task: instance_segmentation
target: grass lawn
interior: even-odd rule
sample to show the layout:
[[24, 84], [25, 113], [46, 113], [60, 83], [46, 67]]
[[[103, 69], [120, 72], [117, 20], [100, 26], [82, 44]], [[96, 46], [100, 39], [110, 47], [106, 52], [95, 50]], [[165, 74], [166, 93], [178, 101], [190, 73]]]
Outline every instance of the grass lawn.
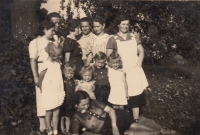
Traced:
[[200, 78], [199, 80], [200, 74], [200, 64], [192, 65], [187, 64], [187, 65], [170, 66], [166, 66], [144, 67], [144, 70], [148, 79], [149, 85], [148, 91], [146, 92], [146, 96], [147, 104], [144, 108], [144, 114], [147, 118], [151, 118], [153, 119], [162, 126], [167, 128], [176, 130], [183, 135], [199, 135], [200, 133]]

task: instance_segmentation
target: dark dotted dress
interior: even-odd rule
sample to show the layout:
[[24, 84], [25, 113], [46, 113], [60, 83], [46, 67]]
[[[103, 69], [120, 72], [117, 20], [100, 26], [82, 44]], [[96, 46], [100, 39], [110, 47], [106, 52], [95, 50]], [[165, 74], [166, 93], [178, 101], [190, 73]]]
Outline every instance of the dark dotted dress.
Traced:
[[105, 104], [109, 105], [108, 99], [110, 92], [110, 85], [108, 79], [108, 69], [106, 67], [99, 69], [96, 67], [94, 67], [95, 71], [94, 72], [94, 80], [96, 81], [95, 86], [95, 92], [94, 90], [96, 98], [96, 99], [100, 101], [105, 103]]
[[81, 77], [79, 74], [79, 72], [82, 66], [83, 66], [82, 55], [82, 51], [79, 44], [76, 40], [70, 38], [66, 38], [63, 45], [64, 56], [66, 55], [64, 54], [68, 52], [72, 53], [70, 55], [70, 59], [68, 60], [76, 65], [76, 69], [74, 78], [77, 79], [79, 79], [80, 81]]
[[66, 80], [68, 79], [64, 80], [64, 86], [66, 95], [65, 98], [64, 102], [61, 107], [60, 110], [60, 115], [62, 116], [66, 116], [71, 118], [74, 114], [75, 110], [74, 103], [74, 99], [75, 87], [75, 83], [74, 79]]

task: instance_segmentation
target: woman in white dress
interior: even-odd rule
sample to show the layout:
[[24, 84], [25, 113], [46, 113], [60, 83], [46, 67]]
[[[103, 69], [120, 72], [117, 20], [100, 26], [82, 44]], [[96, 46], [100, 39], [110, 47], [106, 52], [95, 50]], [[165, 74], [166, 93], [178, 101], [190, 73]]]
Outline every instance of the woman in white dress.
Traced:
[[[40, 23], [40, 36], [30, 42], [29, 47], [30, 62], [32, 71], [34, 77], [34, 81], [36, 86], [36, 92], [37, 114], [38, 118], [39, 116], [40, 124], [40, 130], [41, 132], [45, 130], [47, 127], [51, 132], [48, 134], [52, 133], [51, 125], [51, 120], [53, 121], [53, 125], [54, 134], [57, 134], [58, 119], [59, 113], [59, 107], [63, 102], [65, 94], [64, 92], [63, 85], [62, 75], [61, 73], [59, 61], [57, 56], [61, 53], [61, 49], [49, 40], [53, 37], [53, 33], [55, 25], [46, 20]], [[44, 118], [45, 115], [45, 120]]]
[[142, 64], [144, 56], [144, 51], [140, 41], [135, 37], [135, 34], [131, 33], [129, 33], [129, 18], [123, 15], [119, 15], [115, 20], [115, 22], [118, 28], [118, 33], [117, 33], [109, 39], [108, 43], [107, 44], [107, 56], [109, 56], [113, 51], [117, 51], [121, 57], [123, 65], [123, 70], [126, 74], [126, 78], [128, 86], [128, 92], [129, 98], [128, 105], [131, 109], [132, 108], [134, 120], [135, 122], [139, 122], [139, 108], [145, 105], [144, 89], [148, 86], [148, 83], [146, 77], [142, 68]]

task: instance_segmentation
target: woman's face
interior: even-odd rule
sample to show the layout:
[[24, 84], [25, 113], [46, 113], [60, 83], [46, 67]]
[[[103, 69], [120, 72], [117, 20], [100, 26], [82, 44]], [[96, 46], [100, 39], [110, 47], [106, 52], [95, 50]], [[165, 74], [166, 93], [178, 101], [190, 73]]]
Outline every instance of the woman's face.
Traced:
[[47, 38], [49, 38], [49, 39], [53, 37], [54, 32], [54, 28], [54, 27], [47, 30], [45, 28], [44, 32]]
[[118, 25], [119, 31], [119, 32], [126, 33], [129, 31], [129, 20], [124, 20], [126, 21], [120, 21], [122, 22]]
[[55, 31], [58, 31], [59, 24], [60, 20], [60, 18], [56, 17], [52, 17], [51, 20], [51, 22], [55, 24]]
[[81, 28], [82, 32], [84, 35], [88, 35], [90, 32], [90, 26], [89, 22], [81, 22]]
[[98, 22], [93, 22], [93, 28], [96, 35], [98, 35], [102, 33], [104, 29], [104, 25], [105, 27], [104, 23], [103, 25]]
[[76, 106], [78, 111], [82, 112], [86, 112], [88, 110], [89, 106], [89, 98], [84, 99], [80, 100], [80, 103], [77, 105]]
[[80, 28], [81, 27], [76, 27], [78, 28], [75, 28], [74, 34], [75, 36], [79, 35], [80, 31], [79, 32]]

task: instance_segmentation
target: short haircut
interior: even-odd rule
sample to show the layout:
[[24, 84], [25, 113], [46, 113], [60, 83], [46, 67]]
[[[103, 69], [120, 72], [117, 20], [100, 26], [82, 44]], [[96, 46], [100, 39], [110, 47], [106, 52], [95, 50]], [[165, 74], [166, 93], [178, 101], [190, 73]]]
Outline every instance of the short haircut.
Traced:
[[80, 23], [83, 22], [89, 22], [87, 23], [91, 24], [91, 22], [89, 18], [88, 17], [84, 17], [80, 19]]
[[117, 25], [119, 25], [122, 21], [129, 20], [131, 20], [125, 15], [120, 15], [116, 17], [115, 20]]
[[107, 62], [108, 60], [108, 66], [112, 68], [111, 62], [112, 63], [114, 61], [119, 61], [120, 65], [119, 68], [122, 68], [122, 61], [120, 55], [115, 51], [113, 51], [108, 57]]
[[40, 23], [38, 31], [40, 36], [41, 36], [45, 35], [44, 31], [45, 29], [48, 30], [55, 27], [55, 24], [52, 23], [47, 20], [45, 20]]
[[83, 76], [83, 74], [85, 74], [87, 72], [91, 72], [92, 76], [93, 75], [94, 69], [92, 66], [83, 66], [80, 71], [80, 75]]
[[96, 53], [94, 57], [94, 60], [106, 60], [107, 58], [105, 53], [100, 51]]
[[63, 72], [75, 72], [76, 68], [76, 65], [75, 64], [70, 62], [66, 62], [63, 67]]
[[79, 104], [81, 100], [88, 99], [86, 98], [90, 99], [88, 93], [82, 90], [79, 90], [75, 92], [74, 97], [75, 105], [78, 105]]
[[48, 21], [52, 21], [50, 20], [54, 17], [60, 18], [62, 17], [58, 14], [60, 13], [54, 12], [50, 13], [47, 15], [47, 17]]
[[80, 23], [78, 19], [71, 19], [66, 23], [68, 23], [68, 27], [69, 31], [74, 32], [75, 30], [76, 27], [77, 29], [80, 25]]
[[105, 24], [105, 21], [102, 17], [98, 16], [94, 18], [92, 22], [97, 22], [101, 24], [101, 25]]

